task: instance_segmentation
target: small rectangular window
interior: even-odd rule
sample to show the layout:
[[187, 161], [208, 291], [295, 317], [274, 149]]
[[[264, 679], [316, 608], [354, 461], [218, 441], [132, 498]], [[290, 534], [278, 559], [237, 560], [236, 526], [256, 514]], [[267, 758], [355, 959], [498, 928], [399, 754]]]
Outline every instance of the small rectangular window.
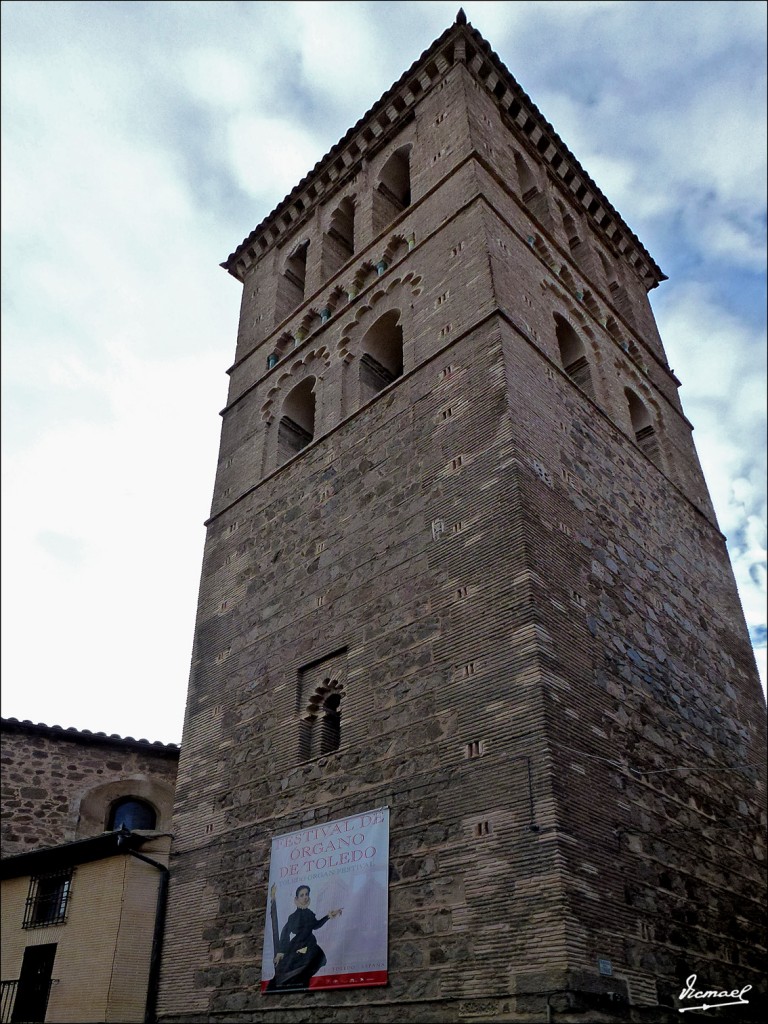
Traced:
[[485, 741], [481, 740], [476, 741], [472, 741], [465, 745], [464, 752], [465, 758], [472, 759], [485, 755]]
[[30, 887], [26, 902], [23, 928], [26, 929], [63, 923], [66, 919], [66, 915], [71, 887], [72, 869], [68, 868], [58, 872], [42, 875], [32, 876], [30, 883]]

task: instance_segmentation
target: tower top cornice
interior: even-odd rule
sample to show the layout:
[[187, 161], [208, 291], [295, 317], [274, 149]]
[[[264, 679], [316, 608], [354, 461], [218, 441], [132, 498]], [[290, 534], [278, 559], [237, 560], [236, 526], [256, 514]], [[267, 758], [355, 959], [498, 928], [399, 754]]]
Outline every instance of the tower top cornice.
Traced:
[[307, 219], [310, 211], [356, 173], [361, 164], [411, 119], [416, 102], [458, 64], [462, 64], [493, 99], [509, 127], [556, 179], [575, 205], [580, 206], [597, 232], [632, 265], [649, 290], [667, 278], [639, 240], [478, 30], [468, 22], [463, 9], [459, 9], [454, 24], [446, 29], [257, 226], [220, 265], [240, 281], [254, 262]]

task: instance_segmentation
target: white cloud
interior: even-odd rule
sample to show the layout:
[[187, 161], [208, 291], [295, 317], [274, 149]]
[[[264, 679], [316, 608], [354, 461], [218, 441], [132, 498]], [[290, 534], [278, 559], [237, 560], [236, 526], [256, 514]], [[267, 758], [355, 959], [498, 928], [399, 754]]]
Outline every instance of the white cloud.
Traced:
[[221, 376], [218, 356], [154, 362], [150, 376], [145, 360], [124, 355], [98, 383], [113, 396], [114, 419], [95, 430], [83, 422], [70, 422], [4, 462], [4, 488], [24, 499], [9, 505], [4, 516], [6, 579], [14, 579], [14, 600], [5, 608], [7, 634], [14, 642], [4, 646], [7, 713], [70, 725], [73, 712], [80, 727], [144, 734], [154, 728], [160, 738], [177, 738], [184, 700], [203, 537], [201, 524], [208, 511], [217, 443], [216, 402], [222, 403], [221, 387], [210, 387]]
[[657, 315], [669, 357], [684, 385], [681, 394], [685, 411], [695, 426], [694, 440], [722, 531], [725, 535], [746, 619], [750, 627], [764, 626], [766, 619], [766, 476], [765, 339], [742, 319], [719, 306], [714, 295], [698, 284], [669, 289]]
[[236, 57], [231, 51], [209, 45], [190, 49], [180, 60], [183, 80], [190, 94], [201, 103], [225, 111], [250, 109], [264, 99], [258, 88], [257, 67], [253, 59], [248, 63]]
[[[228, 143], [233, 168], [241, 189], [263, 202], [265, 215], [287, 194], [323, 155], [326, 147], [305, 128], [267, 115], [245, 114], [233, 117], [228, 124]], [[249, 233], [251, 225], [243, 234]]]
[[[4, 383], [6, 400], [5, 579], [13, 600], [5, 602], [5, 714], [174, 740], [179, 739], [203, 540], [201, 523], [208, 511], [227, 365], [233, 353], [240, 290], [216, 266], [453, 19], [459, 3], [89, 4], [6, 4], [3, 37]], [[754, 56], [761, 32], [753, 4], [489, 3], [468, 1], [465, 9], [643, 241], [660, 239], [672, 260], [734, 273], [756, 264], [764, 173], [762, 65]], [[730, 534], [736, 574], [749, 621], [760, 622], [760, 557], [764, 557], [765, 485], [761, 477], [764, 368], [754, 356], [763, 342], [748, 320], [712, 294], [672, 281], [660, 302], [662, 334], [684, 384], [683, 396], [724, 530]]]

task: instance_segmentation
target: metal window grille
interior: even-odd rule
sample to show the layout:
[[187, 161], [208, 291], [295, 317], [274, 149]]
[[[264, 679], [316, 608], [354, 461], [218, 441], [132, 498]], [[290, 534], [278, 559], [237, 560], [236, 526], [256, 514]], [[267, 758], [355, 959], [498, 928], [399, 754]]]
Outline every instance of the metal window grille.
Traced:
[[44, 1020], [52, 986], [59, 983], [59, 979], [44, 980], [26, 991], [19, 988], [19, 979], [1, 981], [0, 996], [0, 1024], [38, 1024]]
[[11, 1021], [15, 1002], [18, 983], [18, 979], [2, 981], [0, 985], [0, 1021], [4, 1024]]
[[72, 880], [72, 868], [53, 873], [31, 877], [29, 892], [26, 901], [23, 928], [27, 929], [63, 923], [66, 919]]

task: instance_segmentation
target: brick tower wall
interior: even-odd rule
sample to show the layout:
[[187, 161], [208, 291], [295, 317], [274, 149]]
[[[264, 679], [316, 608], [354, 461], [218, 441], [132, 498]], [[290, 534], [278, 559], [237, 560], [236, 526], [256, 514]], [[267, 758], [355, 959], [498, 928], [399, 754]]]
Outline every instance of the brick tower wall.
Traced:
[[[760, 694], [730, 569], [638, 267], [594, 228], [566, 186], [546, 172], [528, 142], [510, 131], [478, 75], [460, 64], [442, 70], [395, 130], [371, 145], [370, 157], [347, 171], [285, 237], [254, 243], [243, 276], [243, 308], [204, 562], [176, 808], [173, 882], [159, 1007], [165, 1022], [232, 1014], [240, 1019], [449, 1021], [472, 1015], [519, 1019], [556, 1009], [560, 1019], [614, 1019], [614, 1012], [657, 1015], [684, 965], [753, 971], [748, 942], [737, 952], [730, 910], [748, 916], [756, 861], [738, 820], [726, 840], [714, 825], [737, 798], [746, 822], [755, 805], [752, 765], [759, 758]], [[271, 836], [386, 804], [391, 809], [390, 986], [265, 999], [258, 992]], [[328, 658], [344, 689], [339, 751], [303, 760], [300, 715], [319, 660]], [[361, 340], [378, 316], [401, 312], [404, 375], [373, 400], [362, 400], [359, 384]], [[286, 397], [307, 376], [315, 377], [316, 433], [309, 447], [281, 467], [277, 429]], [[412, 204], [378, 233], [370, 194], [384, 162], [402, 146], [411, 146]], [[324, 281], [321, 238], [340, 200], [355, 195], [355, 257]], [[291, 313], [277, 312], [280, 274], [301, 240], [308, 241], [304, 303]], [[554, 314], [580, 334], [590, 375], [575, 382], [563, 367]], [[650, 409], [657, 447], [641, 451], [625, 388]], [[722, 895], [695, 919], [707, 881]], [[670, 836], [670, 824], [696, 831], [696, 844]], [[523, 189], [522, 157], [537, 182]], [[716, 726], [704, 713], [713, 702], [720, 710]]]

